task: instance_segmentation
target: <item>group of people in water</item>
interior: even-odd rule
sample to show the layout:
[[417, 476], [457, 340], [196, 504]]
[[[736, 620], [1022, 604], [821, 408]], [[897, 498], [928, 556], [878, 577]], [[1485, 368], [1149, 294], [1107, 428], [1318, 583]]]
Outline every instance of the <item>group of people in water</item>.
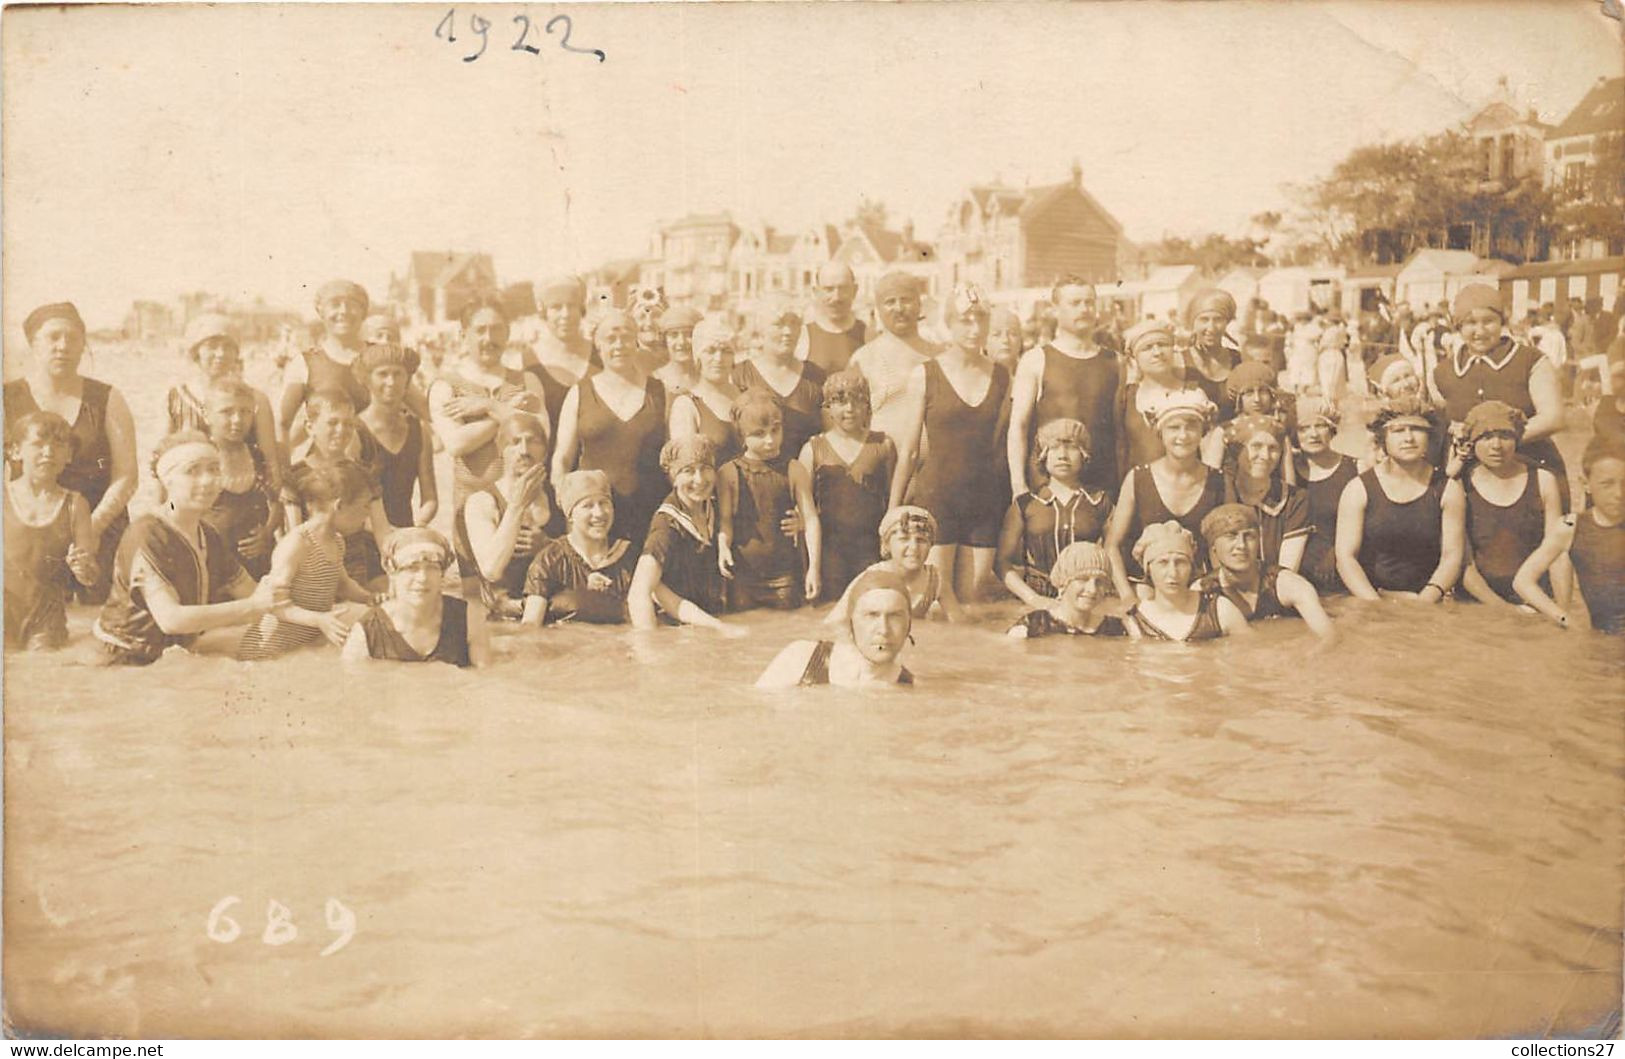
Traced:
[[[71, 303], [43, 305], [26, 317], [27, 371], [6, 383], [5, 638], [8, 649], [63, 646], [70, 599], [99, 604], [92, 653], [102, 663], [144, 665], [212, 630], [243, 625], [237, 657], [256, 661], [327, 643], [349, 658], [484, 664], [491, 624], [692, 624], [739, 636], [727, 613], [833, 603], [820, 635], [788, 645], [761, 675], [761, 686], [913, 682], [900, 658], [914, 622], [1008, 593], [1022, 606], [1009, 637], [1075, 636], [1189, 642], [1245, 633], [1253, 622], [1295, 616], [1320, 637], [1334, 633], [1321, 597], [1462, 599], [1543, 614], [1564, 627], [1582, 602], [1595, 630], [1625, 632], [1625, 440], [1599, 430], [1581, 459], [1587, 504], [1577, 503], [1552, 435], [1564, 426], [1563, 400], [1547, 357], [1510, 337], [1498, 289], [1470, 284], [1455, 297], [1453, 352], [1421, 362], [1395, 354], [1372, 363], [1363, 399], [1287, 383], [1264, 345], [1234, 340], [1235, 301], [1214, 289], [1191, 301], [1185, 343], [1168, 323], [1146, 319], [1107, 343], [1092, 284], [1067, 275], [1053, 285], [1054, 338], [1023, 350], [1021, 322], [973, 285], [957, 286], [941, 307], [941, 346], [922, 333], [919, 282], [894, 272], [875, 286], [876, 333], [855, 317], [852, 273], [834, 264], [820, 271], [810, 314], [776, 293], [760, 299], [745, 331], [645, 290], [586, 319], [585, 287], [571, 276], [536, 285], [540, 341], [515, 345], [501, 303], [476, 298], [461, 309], [461, 355], [430, 370], [354, 282], [327, 283], [315, 298], [325, 337], [289, 364], [276, 399], [247, 385], [229, 319], [203, 315], [187, 327], [183, 372], [167, 396], [168, 433], [150, 449], [158, 505], [131, 521], [127, 507], [140, 482], [133, 416], [118, 390], [80, 374], [86, 327]], [[1353, 450], [1339, 432], [1344, 404], [1369, 410], [1370, 447]], [[449, 508], [436, 487], [436, 451], [451, 460]], [[1614, 364], [1614, 393], [1625, 393], [1625, 365]]]

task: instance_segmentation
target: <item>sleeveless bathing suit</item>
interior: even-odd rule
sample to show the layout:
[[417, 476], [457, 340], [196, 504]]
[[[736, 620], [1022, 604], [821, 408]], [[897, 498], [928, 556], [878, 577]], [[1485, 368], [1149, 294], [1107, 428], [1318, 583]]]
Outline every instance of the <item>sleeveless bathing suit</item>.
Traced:
[[[332, 540], [339, 553], [339, 560], [335, 559], [308, 528], [302, 527], [298, 530], [305, 539], [308, 550], [289, 586], [289, 600], [295, 606], [318, 612], [331, 612], [335, 607], [344, 551], [344, 538], [334, 533]], [[257, 661], [275, 657], [293, 649], [321, 642], [324, 638], [320, 629], [281, 620], [268, 612], [244, 633], [238, 649], [239, 661]]]
[[396, 628], [386, 611], [380, 606], [370, 607], [358, 622], [364, 632], [370, 658], [410, 662], [443, 662], [460, 667], [472, 666], [469, 647], [467, 606], [464, 600], [443, 595], [440, 632], [435, 647], [428, 655], [419, 654]]
[[825, 599], [836, 599], [856, 576], [879, 560], [878, 526], [889, 504], [890, 475], [895, 463], [894, 449], [884, 434], [870, 430], [852, 464], [847, 464], [823, 435], [815, 435], [811, 440], [813, 494], [822, 529], [821, 588]]
[[1544, 509], [1540, 493], [1537, 467], [1527, 468], [1525, 487], [1516, 500], [1505, 506], [1492, 502], [1475, 488], [1471, 470], [1460, 477], [1467, 503], [1466, 528], [1473, 563], [1491, 589], [1505, 601], [1515, 604], [1523, 603], [1513, 587], [1513, 580], [1523, 561], [1537, 549], [1544, 536]]
[[1445, 478], [1435, 470], [1423, 494], [1410, 501], [1401, 504], [1390, 500], [1381, 488], [1374, 469], [1358, 475], [1367, 492], [1364, 532], [1358, 559], [1374, 589], [1417, 592], [1425, 586], [1440, 562], [1442, 543], [1442, 498]]

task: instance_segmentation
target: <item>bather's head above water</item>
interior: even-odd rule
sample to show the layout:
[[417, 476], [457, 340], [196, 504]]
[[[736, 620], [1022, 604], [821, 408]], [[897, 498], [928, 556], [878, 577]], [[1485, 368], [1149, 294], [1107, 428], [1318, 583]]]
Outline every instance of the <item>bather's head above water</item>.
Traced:
[[910, 609], [911, 597], [905, 584], [898, 575], [882, 570], [869, 570], [854, 581], [848, 594], [846, 625], [851, 644], [868, 664], [878, 667], [889, 665], [894, 662], [907, 642], [912, 622]]

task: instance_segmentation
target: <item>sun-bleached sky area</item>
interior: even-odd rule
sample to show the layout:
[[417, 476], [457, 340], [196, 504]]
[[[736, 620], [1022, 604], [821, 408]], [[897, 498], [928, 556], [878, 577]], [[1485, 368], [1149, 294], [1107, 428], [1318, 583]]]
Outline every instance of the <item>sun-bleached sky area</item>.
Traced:
[[[434, 36], [447, 5], [107, 6], [11, 9], [4, 13], [4, 296], [8, 339], [32, 304], [73, 298], [94, 326], [116, 326], [133, 298], [167, 299], [192, 288], [306, 310], [313, 287], [335, 274], [356, 277], [377, 295], [413, 249], [489, 250], [504, 283], [645, 253], [654, 221], [719, 209], [786, 227], [847, 217], [863, 195], [880, 200], [930, 238], [953, 197], [972, 182], [1057, 182], [1077, 158], [1087, 186], [1136, 239], [1206, 231], [1240, 232], [1252, 214], [1286, 205], [1283, 186], [1315, 179], [1358, 143], [1427, 133], [1462, 121], [1491, 96], [1500, 77], [1547, 121], [1559, 121], [1599, 77], [1623, 72], [1621, 26], [1593, 0], [1534, 2], [1231, 2], [1199, 4], [1075, 3], [457, 5], [454, 44]], [[604, 49], [606, 61], [562, 50], [542, 24], [568, 12], [573, 46]], [[485, 54], [464, 63], [480, 41], [468, 25], [475, 13], [491, 22]], [[537, 54], [514, 49], [525, 14]]]

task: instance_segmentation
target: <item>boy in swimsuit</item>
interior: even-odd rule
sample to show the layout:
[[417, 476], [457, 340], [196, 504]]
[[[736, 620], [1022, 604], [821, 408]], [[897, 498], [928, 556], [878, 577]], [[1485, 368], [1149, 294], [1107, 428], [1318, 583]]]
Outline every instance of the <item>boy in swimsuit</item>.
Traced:
[[[418, 353], [395, 344], [369, 344], [357, 358], [356, 366], [372, 398], [359, 417], [359, 431], [379, 470], [381, 501], [391, 528], [429, 525], [439, 509], [433, 458], [433, 444], [425, 419], [409, 408], [408, 399], [419, 364]], [[418, 495], [418, 504], [413, 506], [414, 485]]]
[[722, 609], [724, 592], [717, 559], [714, 494], [716, 485], [715, 446], [704, 434], [666, 441], [659, 458], [673, 488], [654, 516], [628, 594], [629, 617], [635, 628], [649, 630], [658, 626], [657, 610], [681, 624], [705, 626], [731, 638], [747, 635], [747, 628], [722, 622], [710, 612]]
[[524, 586], [523, 623], [532, 626], [572, 620], [603, 624], [619, 624], [628, 620], [626, 599], [635, 567], [629, 540], [610, 540], [614, 514], [612, 490], [608, 475], [598, 470], [576, 470], [565, 475], [558, 488], [559, 507], [568, 522], [568, 535], [548, 542], [530, 564]]
[[[821, 556], [821, 523], [813, 499], [810, 474], [803, 463], [779, 459], [783, 433], [782, 411], [769, 394], [751, 390], [734, 405], [733, 418], [744, 449], [742, 455], [724, 464], [718, 474], [718, 564], [723, 577], [730, 580], [729, 599], [733, 611], [761, 606], [791, 610], [818, 596]], [[805, 573], [799, 542], [784, 533], [781, 525], [792, 512], [799, 516], [806, 542]]]
[[47, 410], [27, 413], [8, 426], [11, 438], [6, 451], [7, 461], [16, 476], [6, 480], [4, 598], [5, 644], [7, 648], [54, 649], [65, 645], [68, 633], [66, 611], [71, 579], [84, 586], [94, 584], [99, 574], [95, 540], [90, 530], [90, 507], [83, 494], [63, 488], [58, 480], [74, 449], [70, 426], [64, 418]]
[[1582, 455], [1582, 471], [1592, 505], [1583, 512], [1567, 515], [1518, 570], [1513, 586], [1526, 602], [1564, 628], [1571, 627], [1565, 601], [1556, 601], [1543, 590], [1539, 579], [1567, 554], [1594, 631], [1625, 635], [1625, 445], [1609, 437], [1594, 436]]
[[1202, 591], [1225, 596], [1248, 621], [1282, 617], [1290, 612], [1302, 617], [1314, 633], [1323, 638], [1332, 638], [1333, 626], [1320, 603], [1315, 587], [1299, 573], [1276, 566], [1265, 567], [1262, 562], [1260, 517], [1254, 506], [1229, 502], [1206, 514], [1200, 527], [1209, 550], [1213, 571], [1197, 584]]
[[1062, 550], [1049, 573], [1050, 582], [1058, 597], [1024, 614], [1006, 633], [1011, 638], [1028, 639], [1056, 635], [1125, 637], [1129, 634], [1121, 618], [1110, 611], [1115, 594], [1109, 558], [1103, 547], [1093, 541], [1076, 541]]

